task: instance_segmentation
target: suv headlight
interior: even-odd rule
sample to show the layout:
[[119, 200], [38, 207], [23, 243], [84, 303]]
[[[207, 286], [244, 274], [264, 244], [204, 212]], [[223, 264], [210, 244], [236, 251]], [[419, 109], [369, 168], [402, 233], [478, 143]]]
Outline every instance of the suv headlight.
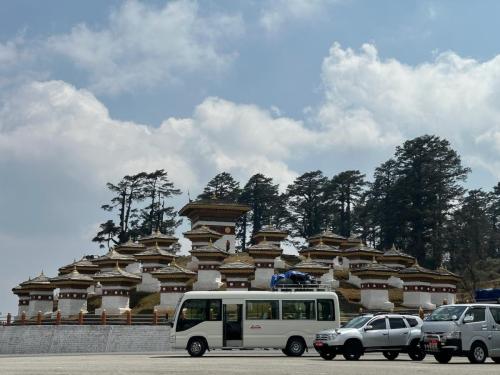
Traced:
[[444, 339], [448, 340], [449, 339], [460, 339], [461, 337], [461, 332], [459, 331], [451, 331], [453, 332], [449, 332], [444, 335]]
[[338, 335], [334, 333], [333, 334], [329, 334], [328, 337], [329, 340], [334, 340]]

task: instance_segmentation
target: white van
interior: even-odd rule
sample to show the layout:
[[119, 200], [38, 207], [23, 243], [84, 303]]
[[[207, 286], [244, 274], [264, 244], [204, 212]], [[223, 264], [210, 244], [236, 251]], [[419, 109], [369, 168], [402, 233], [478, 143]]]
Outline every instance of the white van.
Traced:
[[425, 321], [421, 329], [422, 333], [422, 347], [428, 354], [433, 354], [438, 362], [445, 363], [449, 362], [453, 356], [467, 356], [471, 363], [482, 363], [490, 356], [494, 362], [500, 363], [500, 305], [490, 304], [456, 304], [442, 306], [435, 310]]
[[170, 341], [175, 348], [186, 349], [191, 356], [202, 356], [207, 349], [239, 349], [272, 348], [282, 349], [283, 353], [289, 356], [300, 356], [307, 348], [312, 346], [316, 332], [326, 329], [340, 327], [340, 312], [337, 294], [330, 292], [287, 292], [231, 291], [201, 291], [185, 293], [177, 307], [171, 333]]

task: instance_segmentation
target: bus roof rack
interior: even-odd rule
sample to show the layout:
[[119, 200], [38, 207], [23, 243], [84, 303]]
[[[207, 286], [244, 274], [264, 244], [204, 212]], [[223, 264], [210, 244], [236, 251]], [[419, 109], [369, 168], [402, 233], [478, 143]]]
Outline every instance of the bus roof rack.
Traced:
[[292, 292], [301, 292], [326, 291], [328, 292], [332, 290], [331, 285], [325, 284], [278, 284], [273, 287], [271, 291]]

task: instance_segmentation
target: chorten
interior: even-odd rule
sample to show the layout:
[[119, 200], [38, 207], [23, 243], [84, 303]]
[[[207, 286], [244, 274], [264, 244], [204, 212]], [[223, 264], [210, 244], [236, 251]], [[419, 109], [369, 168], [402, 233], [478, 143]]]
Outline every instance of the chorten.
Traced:
[[216, 199], [206, 199], [189, 202], [179, 211], [179, 215], [188, 217], [191, 222], [191, 229], [193, 230], [201, 226], [205, 226], [221, 235], [222, 236], [213, 243], [213, 244], [226, 252], [231, 253], [235, 253], [235, 224], [238, 218], [250, 210], [248, 206], [232, 202], [223, 201]]
[[398, 272], [394, 269], [382, 264], [376, 263], [375, 258], [374, 257], [372, 263], [366, 264], [351, 271], [353, 274], [361, 280], [360, 286], [361, 290], [361, 304], [368, 309], [378, 309], [390, 311], [394, 308], [394, 304], [389, 301], [389, 279]]
[[431, 302], [431, 284], [435, 279], [437, 275], [435, 272], [422, 267], [417, 262], [410, 267], [400, 270], [398, 273], [399, 278], [403, 280], [404, 284], [403, 289], [403, 305], [408, 307], [417, 308], [422, 307], [423, 309], [432, 310], [437, 306]]
[[174, 312], [178, 302], [184, 293], [190, 289], [187, 284], [196, 278], [196, 273], [180, 266], [175, 263], [175, 259], [174, 258], [171, 264], [152, 272], [150, 274], [160, 282], [160, 305], [155, 307], [157, 311], [171, 315]]
[[161, 248], [156, 243], [155, 245], [140, 253], [135, 255], [135, 258], [139, 260], [142, 264], [141, 274], [142, 276], [142, 281], [137, 287], [137, 291], [146, 292], [156, 292], [160, 291], [160, 282], [152, 276], [152, 272], [156, 271], [169, 264], [175, 257], [173, 251], [169, 251]]
[[263, 289], [269, 289], [271, 278], [275, 272], [275, 259], [281, 255], [283, 251], [280, 247], [272, 242], [267, 241], [265, 236], [260, 242], [247, 248], [248, 254], [254, 259], [255, 265], [255, 277], [252, 283], [252, 288]]
[[234, 261], [222, 264], [219, 268], [222, 276], [222, 280], [225, 281], [226, 286], [226, 290], [248, 290], [250, 286], [249, 277], [254, 274], [255, 270], [255, 266], [240, 260], [236, 260]]
[[455, 302], [457, 290], [457, 286], [461, 279], [460, 276], [457, 275], [443, 267], [441, 267], [434, 271], [436, 275], [431, 285], [431, 302], [437, 306], [439, 306], [445, 303], [450, 304], [454, 304]]
[[352, 247], [343, 250], [343, 255], [346, 260], [349, 267], [349, 282], [354, 285], [360, 287], [361, 281], [352, 271], [363, 267], [371, 263], [374, 257], [376, 258], [384, 253], [383, 252], [363, 244], [357, 244], [359, 245]]
[[114, 268], [110, 270], [104, 271], [94, 275], [94, 280], [99, 282], [102, 286], [102, 302], [100, 308], [96, 309], [95, 313], [100, 315], [104, 309], [108, 315], [119, 315], [129, 310], [129, 302], [130, 294], [137, 284], [141, 282], [141, 276], [127, 272], [121, 269], [117, 261]]
[[[392, 247], [377, 258], [378, 262], [387, 266], [394, 269], [399, 270], [410, 267], [416, 262], [414, 257], [399, 250], [393, 245]], [[396, 275], [391, 276], [388, 282], [392, 286], [398, 288], [403, 288], [403, 281]]]
[[193, 287], [194, 290], [218, 290], [222, 284], [219, 268], [223, 261], [229, 254], [211, 242], [206, 246], [199, 247], [190, 251], [191, 254], [198, 259], [198, 278]]
[[21, 316], [23, 312], [27, 314], [28, 314], [29, 305], [30, 299], [30, 295], [29, 291], [24, 284], [26, 283], [24, 282], [17, 286], [12, 289], [13, 293], [18, 296], [18, 314], [16, 318], [17, 320]]
[[60, 289], [58, 299], [58, 309], [62, 316], [70, 316], [79, 314], [80, 311], [87, 312], [87, 306], [88, 288], [95, 283], [91, 276], [79, 273], [75, 266], [73, 271], [50, 279], [51, 284]]
[[[146, 246], [144, 244], [132, 241], [130, 238], [128, 241], [122, 244], [115, 246], [115, 251], [123, 255], [134, 256], [146, 250]], [[125, 268], [125, 271], [133, 273], [140, 273], [140, 262], [136, 261], [127, 265]]]
[[50, 281], [50, 280], [42, 271], [40, 275], [33, 279], [27, 281], [21, 284], [22, 287], [29, 291], [30, 301], [29, 300], [28, 315], [30, 317], [34, 317], [40, 312], [43, 314], [52, 314], [53, 310], [53, 292], [55, 288]]

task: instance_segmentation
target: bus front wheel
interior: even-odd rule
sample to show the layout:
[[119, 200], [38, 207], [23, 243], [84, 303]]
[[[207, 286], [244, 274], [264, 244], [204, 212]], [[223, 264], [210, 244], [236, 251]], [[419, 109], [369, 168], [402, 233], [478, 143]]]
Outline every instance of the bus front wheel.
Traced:
[[306, 348], [305, 342], [304, 341], [302, 337], [291, 337], [288, 341], [288, 342], [284, 351], [284, 353], [288, 356], [297, 357], [302, 356]]
[[203, 356], [203, 355], [207, 349], [207, 345], [205, 340], [202, 338], [194, 338], [189, 341], [187, 348], [189, 354], [193, 357], [199, 357]]

